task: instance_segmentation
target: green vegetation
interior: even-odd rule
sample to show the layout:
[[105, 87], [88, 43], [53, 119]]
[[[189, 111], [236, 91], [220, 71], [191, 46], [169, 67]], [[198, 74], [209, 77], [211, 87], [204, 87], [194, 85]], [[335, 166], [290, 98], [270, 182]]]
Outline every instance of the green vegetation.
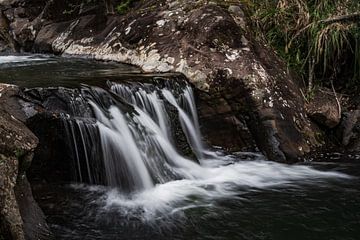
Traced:
[[252, 19], [257, 29], [260, 29], [258, 37], [268, 42], [287, 63], [289, 68], [299, 73], [307, 84], [309, 93], [314, 85], [328, 85], [334, 81], [347, 81], [340, 83], [343, 85], [354, 86], [360, 82], [360, 2], [357, 0], [336, 0], [332, 1], [324, 0], [244, 0], [242, 2], [248, 5], [252, 13]]
[[125, 0], [121, 2], [121, 3], [116, 6], [116, 10], [118, 14], [122, 15], [126, 13], [130, 8], [132, 3], [133, 3], [137, 0]]

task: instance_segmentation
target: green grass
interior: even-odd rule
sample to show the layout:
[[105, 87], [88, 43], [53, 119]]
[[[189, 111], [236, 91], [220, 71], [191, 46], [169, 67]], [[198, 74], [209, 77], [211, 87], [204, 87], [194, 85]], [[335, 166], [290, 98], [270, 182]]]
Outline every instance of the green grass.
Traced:
[[299, 73], [311, 89], [313, 80], [316, 84], [325, 85], [330, 83], [328, 82], [346, 75], [345, 84], [351, 86], [360, 82], [360, 19], [340, 18], [360, 11], [360, 2], [357, 0], [336, 0], [332, 1], [324, 0], [246, 0], [247, 4], [251, 12], [253, 22], [258, 32], [258, 37], [264, 41], [268, 42], [287, 63], [289, 68]]

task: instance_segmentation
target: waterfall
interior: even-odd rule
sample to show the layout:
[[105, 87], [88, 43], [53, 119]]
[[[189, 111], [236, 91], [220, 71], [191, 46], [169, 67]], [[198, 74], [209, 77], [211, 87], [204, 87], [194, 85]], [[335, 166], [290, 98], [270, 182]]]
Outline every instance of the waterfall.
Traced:
[[[197, 164], [195, 159], [190, 159], [182, 155], [177, 147], [173, 132], [174, 122], [179, 121], [186, 140], [197, 158], [201, 159], [205, 151], [201, 138], [193, 93], [191, 87], [185, 84], [174, 89], [165, 86], [161, 87], [149, 84], [129, 83], [108, 83], [109, 89], [85, 86], [82, 90], [82, 96], [93, 110], [94, 116], [93, 121], [84, 121], [84, 118], [66, 119], [69, 138], [72, 143], [78, 181], [118, 187], [124, 191], [138, 191], [151, 188], [155, 185], [168, 182], [177, 179], [193, 179], [201, 177], [201, 166]], [[171, 119], [175, 112], [177, 119]], [[93, 152], [101, 153], [96, 156]], [[100, 174], [102, 176], [96, 176], [95, 173]], [[95, 144], [97, 139], [100, 144]], [[95, 164], [97, 169], [92, 168]]]
[[[121, 204], [128, 204], [120, 195], [124, 193], [132, 193], [126, 196], [138, 196], [142, 205], [145, 198], [148, 202], [147, 194], [154, 194], [154, 198], [169, 200], [169, 194], [177, 191], [170, 186], [178, 185], [182, 187], [177, 194], [176, 200], [183, 192], [187, 196], [187, 191], [206, 196], [214, 196], [213, 191], [220, 196], [233, 193], [227, 189], [233, 185], [245, 185], [266, 187], [275, 184], [285, 183], [290, 179], [300, 179], [305, 177], [321, 175], [321, 173], [306, 167], [289, 167], [273, 163], [256, 162], [250, 163], [237, 163], [239, 156], [223, 155], [206, 148], [202, 141], [194, 97], [191, 87], [186, 84], [171, 85], [170, 83], [157, 85], [134, 83], [119, 83], [109, 82], [107, 88], [83, 86], [81, 90], [81, 97], [72, 103], [77, 104], [72, 117], [67, 116], [65, 120], [70, 143], [73, 149], [74, 167], [78, 181], [93, 184], [115, 187], [121, 194], [114, 197], [116, 203], [120, 200]], [[180, 128], [189, 149], [193, 151], [192, 158], [181, 153], [175, 134]], [[262, 155], [254, 153], [242, 153], [247, 159], [251, 158], [256, 160], [263, 159]], [[81, 116], [81, 109], [92, 109], [93, 116]], [[340, 176], [331, 173], [322, 176]], [[262, 172], [256, 174], [257, 169]]]

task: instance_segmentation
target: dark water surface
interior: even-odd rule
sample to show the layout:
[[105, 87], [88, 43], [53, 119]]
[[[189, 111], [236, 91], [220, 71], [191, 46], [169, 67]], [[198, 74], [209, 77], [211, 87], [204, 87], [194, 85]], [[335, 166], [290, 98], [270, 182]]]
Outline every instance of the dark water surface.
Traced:
[[[152, 210], [146, 207], [136, 209], [133, 205], [131, 210], [123, 202], [116, 206], [105, 206], [111, 190], [97, 186], [71, 185], [39, 186], [34, 189], [40, 203], [47, 216], [53, 230], [59, 239], [216, 239], [287, 240], [291, 239], [296, 240], [355, 240], [360, 238], [360, 165], [356, 163], [322, 163], [311, 165], [316, 168], [328, 171], [335, 170], [355, 176], [350, 179], [332, 178], [324, 180], [318, 179], [304, 179], [294, 182], [290, 181], [270, 188], [239, 186], [232, 188], [234, 195], [230, 197], [221, 197], [217, 199], [206, 199], [202, 196], [184, 197], [182, 204], [183, 208], [179, 208], [174, 212], [161, 211], [160, 209], [149, 218], [144, 218], [144, 212]], [[177, 205], [173, 201], [168, 205]]]
[[[94, 60], [82, 58], [59, 57], [48, 55], [32, 55], [4, 56], [0, 55], [0, 82], [17, 85], [23, 87], [55, 87], [59, 86], [66, 87], [77, 87], [80, 83], [84, 83], [88, 85], [100, 85], [108, 80], [120, 81], [124, 80], [135, 79], [140, 82], [154, 76], [154, 74], [142, 74], [139, 68], [130, 65], [111, 62], [102, 62]], [[166, 76], [175, 74], [156, 74], [157, 77]]]
[[[360, 240], [360, 168], [359, 155], [328, 154], [314, 160], [307, 166], [277, 164], [259, 159], [255, 161], [243, 161], [236, 155], [223, 159], [219, 162], [200, 167], [203, 171], [198, 179], [176, 180], [156, 186], [152, 189], [130, 194], [121, 193], [118, 189], [69, 183], [45, 183], [33, 179], [32, 184], [34, 195], [46, 215], [52, 230], [58, 239], [184, 239], [295, 240]], [[81, 83], [98, 84], [109, 79], [144, 78], [138, 69], [126, 65], [109, 62], [102, 63], [81, 59], [62, 58], [39, 55], [33, 56], [0, 56], [0, 82], [15, 84], [26, 87], [53, 86], [77, 86]]]

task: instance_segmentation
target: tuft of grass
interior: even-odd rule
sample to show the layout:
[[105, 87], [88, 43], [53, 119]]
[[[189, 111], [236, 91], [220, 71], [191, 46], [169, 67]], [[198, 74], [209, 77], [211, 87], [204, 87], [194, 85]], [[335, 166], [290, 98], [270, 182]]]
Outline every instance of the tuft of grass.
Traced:
[[310, 92], [314, 85], [313, 82], [317, 84], [326, 84], [336, 79], [342, 74], [348, 76], [350, 71], [353, 76], [347, 79], [345, 84], [356, 84], [360, 82], [360, 4], [359, 0], [335, 0], [331, 1], [325, 0], [246, 0], [252, 2], [248, 5], [252, 12], [252, 19], [256, 28], [261, 30], [258, 33], [258, 37], [270, 44], [287, 63], [289, 68], [299, 72], [308, 86]]

